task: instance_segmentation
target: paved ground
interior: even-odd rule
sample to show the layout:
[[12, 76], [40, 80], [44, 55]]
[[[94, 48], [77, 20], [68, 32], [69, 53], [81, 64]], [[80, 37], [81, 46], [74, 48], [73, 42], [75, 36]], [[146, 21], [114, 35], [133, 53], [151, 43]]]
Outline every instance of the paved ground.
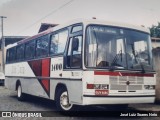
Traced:
[[[30, 96], [28, 95], [25, 101], [21, 102], [17, 100], [16, 93], [17, 92], [11, 91], [1, 86], [0, 87], [0, 111], [17, 111], [21, 112], [28, 111], [35, 111], [39, 112], [42, 111], [46, 111], [45, 114], [47, 113], [50, 115], [55, 116], [53, 117], [45, 117], [46, 120], [47, 119], [55, 119], [60, 120], [58, 119], [71, 120], [78, 120], [85, 119], [90, 120], [94, 119], [97, 120], [97, 118], [100, 119], [107, 119], [103, 115], [107, 113], [116, 115], [118, 113], [115, 111], [121, 111], [122, 113], [126, 113], [130, 114], [130, 116], [135, 114], [143, 112], [144, 113], [143, 115], [147, 114], [147, 115], [151, 112], [155, 113], [159, 112], [159, 116], [160, 114], [160, 104], [135, 104], [129, 105], [129, 107], [124, 111], [117, 109], [113, 111], [112, 110], [114, 109], [105, 109], [107, 108], [100, 106], [102, 107], [81, 107], [81, 109], [79, 109], [83, 112], [78, 112], [78, 115], [72, 116], [68, 116], [61, 114], [58, 112], [56, 112], [56, 109], [55, 104], [53, 101], [44, 99], [42, 98]], [[118, 117], [118, 119], [129, 119], [127, 118], [134, 119], [142, 119], [147, 120], [145, 119], [151, 120], [149, 119], [159, 120], [160, 118], [160, 117], [141, 117], [139, 116], [138, 118], [132, 117]], [[13, 118], [16, 119], [23, 119], [27, 120], [32, 118]], [[37, 120], [41, 119], [44, 119], [44, 118], [33, 118]], [[111, 117], [113, 118], [108, 118], [111, 119], [117, 119], [117, 117]], [[98, 115], [97, 116], [99, 117], [92, 117], [94, 116]], [[84, 115], [85, 115], [85, 117], [81, 117]], [[6, 118], [4, 119], [8, 119], [10, 118]], [[89, 112], [91, 114], [88, 114]], [[0, 119], [2, 119], [1, 117]], [[102, 114], [99, 114], [100, 113]], [[87, 116], [88, 115], [88, 118]]]

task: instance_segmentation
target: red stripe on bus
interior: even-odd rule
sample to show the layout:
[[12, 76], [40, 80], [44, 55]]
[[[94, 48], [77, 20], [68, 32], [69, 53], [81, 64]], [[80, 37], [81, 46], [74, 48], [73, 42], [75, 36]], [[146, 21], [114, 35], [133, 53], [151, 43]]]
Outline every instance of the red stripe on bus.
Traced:
[[34, 61], [30, 61], [28, 62], [31, 68], [36, 76], [41, 76], [42, 66], [42, 60], [32, 60]]
[[42, 77], [49, 77], [50, 75], [50, 59], [49, 58], [47, 59], [43, 59], [42, 62]]
[[124, 76], [131, 76], [144, 77], [154, 77], [154, 74], [148, 74], [150, 73], [145, 74], [141, 73], [121, 73], [123, 77]]
[[154, 77], [154, 74], [149, 73], [145, 74], [141, 73], [127, 73], [117, 72], [113, 72], [99, 71], [94, 71], [94, 75], [104, 75], [117, 76], [131, 76], [144, 77]]
[[42, 81], [41, 79], [41, 82], [47, 91], [48, 93], [49, 91], [49, 80], [47, 80], [43, 79]]
[[[42, 77], [50, 77], [50, 59], [49, 58], [47, 59], [43, 59], [42, 62]], [[47, 91], [48, 92], [49, 92], [50, 82], [49, 84], [50, 80], [48, 79], [42, 79], [42, 83], [45, 88]]]
[[49, 97], [50, 95], [50, 79], [42, 79], [45, 77], [49, 78], [50, 76], [50, 58], [46, 58], [48, 59], [37, 60], [29, 61], [28, 63], [33, 71], [33, 73], [34, 73], [36, 77], [40, 77], [42, 78], [38, 78], [38, 80], [41, 85]]

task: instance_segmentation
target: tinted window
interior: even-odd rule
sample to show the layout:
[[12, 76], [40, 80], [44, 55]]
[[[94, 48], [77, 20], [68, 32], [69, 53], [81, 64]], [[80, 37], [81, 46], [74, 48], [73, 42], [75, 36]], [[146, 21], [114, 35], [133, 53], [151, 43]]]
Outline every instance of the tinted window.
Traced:
[[36, 54], [37, 57], [46, 56], [48, 55], [49, 45], [49, 41], [47, 36], [44, 36], [40, 38], [37, 40]]
[[8, 48], [6, 55], [6, 62], [9, 62], [9, 50]]
[[62, 31], [58, 33], [51, 36], [51, 40], [50, 53], [53, 54], [63, 53], [65, 48], [66, 43], [68, 36], [68, 30], [63, 30], [65, 31]]
[[86, 37], [86, 44], [85, 52], [86, 52], [85, 56], [86, 60], [85, 59], [86, 66], [91, 67], [99, 68], [118, 69], [125, 69], [140, 70], [144, 71], [145, 70], [151, 70], [153, 69], [152, 64], [152, 56], [150, 44], [150, 39], [149, 34], [134, 30], [130, 29], [116, 27], [108, 26], [104, 26], [92, 25], [87, 28]]
[[82, 45], [82, 36], [78, 36], [76, 37], [72, 40], [77, 41], [77, 43], [76, 41], [77, 45], [78, 46], [74, 47], [75, 43], [73, 41], [72, 44], [72, 62], [71, 60], [72, 67], [79, 67], [77, 68], [81, 67], [81, 63], [82, 57], [81, 59]]
[[32, 42], [27, 43], [25, 49], [25, 58], [28, 59], [34, 58], [35, 50], [35, 41], [30, 41]]
[[18, 61], [24, 59], [24, 45], [19, 45], [21, 46], [17, 46], [16, 58]]
[[82, 31], [82, 27], [83, 26], [79, 25], [72, 28], [72, 33]]
[[81, 67], [82, 59], [82, 54], [81, 56], [82, 52], [82, 36], [77, 36], [75, 37], [70, 39], [68, 51], [67, 56], [67, 67], [76, 68], [80, 68]]
[[69, 43], [68, 51], [67, 56], [67, 67], [71, 67], [71, 62], [72, 50], [72, 38], [70, 38]]
[[15, 61], [16, 55], [16, 47], [12, 47], [14, 48], [9, 49], [9, 62], [11, 62]]

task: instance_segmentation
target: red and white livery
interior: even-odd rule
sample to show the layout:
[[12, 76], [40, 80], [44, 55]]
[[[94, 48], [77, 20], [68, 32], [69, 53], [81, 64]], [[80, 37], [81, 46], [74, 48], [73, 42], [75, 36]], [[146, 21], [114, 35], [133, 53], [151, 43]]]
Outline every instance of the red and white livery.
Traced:
[[156, 82], [155, 77], [155, 72], [153, 69], [150, 37], [149, 30], [143, 27], [138, 27], [130, 25], [94, 20], [79, 20], [63, 25], [59, 25], [46, 31], [32, 37], [23, 40], [11, 47], [7, 49], [5, 72], [6, 79], [5, 82], [6, 87], [13, 90], [17, 90], [18, 99], [21, 100], [25, 97], [25, 94], [29, 94], [46, 98], [57, 101], [55, 102], [59, 110], [68, 111], [73, 109], [75, 105], [90, 105], [119, 104], [142, 103], [153, 103], [155, 99], [155, 86]]

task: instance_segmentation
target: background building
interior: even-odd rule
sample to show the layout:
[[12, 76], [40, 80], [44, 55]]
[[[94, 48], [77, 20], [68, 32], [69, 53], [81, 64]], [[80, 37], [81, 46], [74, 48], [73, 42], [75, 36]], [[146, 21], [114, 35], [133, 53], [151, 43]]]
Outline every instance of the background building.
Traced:
[[59, 24], [53, 24], [45, 23], [41, 23], [41, 25], [38, 32], [39, 33], [48, 29], [52, 27], [54, 27], [58, 25]]

